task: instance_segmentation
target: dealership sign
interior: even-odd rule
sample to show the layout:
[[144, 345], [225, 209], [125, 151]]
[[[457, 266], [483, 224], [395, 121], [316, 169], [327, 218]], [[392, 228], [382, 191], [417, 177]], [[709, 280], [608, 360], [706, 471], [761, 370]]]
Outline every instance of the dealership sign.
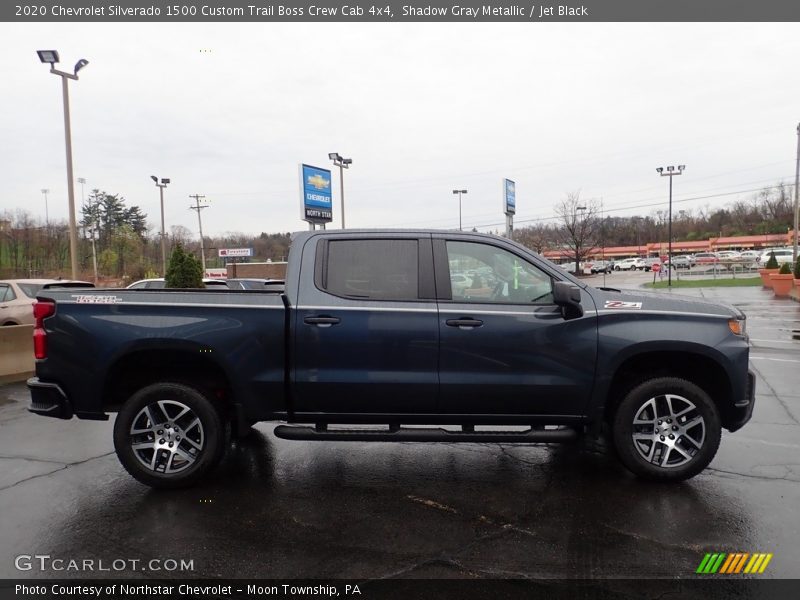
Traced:
[[504, 186], [504, 213], [507, 215], [513, 215], [516, 211], [515, 182], [505, 178], [503, 182]]
[[301, 179], [302, 203], [301, 218], [306, 221], [314, 223], [324, 223], [332, 221], [332, 198], [331, 171], [304, 164], [300, 165]]
[[219, 257], [253, 257], [253, 248], [231, 248], [229, 249], [219, 249], [218, 252]]

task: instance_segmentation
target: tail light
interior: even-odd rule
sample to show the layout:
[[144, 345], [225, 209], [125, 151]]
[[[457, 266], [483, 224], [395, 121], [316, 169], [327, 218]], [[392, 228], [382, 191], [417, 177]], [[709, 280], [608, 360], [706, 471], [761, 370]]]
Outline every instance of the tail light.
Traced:
[[44, 319], [55, 314], [55, 303], [52, 301], [36, 301], [33, 306], [33, 311], [35, 322], [35, 326], [33, 334], [35, 359], [43, 359], [47, 358], [46, 332], [44, 328]]

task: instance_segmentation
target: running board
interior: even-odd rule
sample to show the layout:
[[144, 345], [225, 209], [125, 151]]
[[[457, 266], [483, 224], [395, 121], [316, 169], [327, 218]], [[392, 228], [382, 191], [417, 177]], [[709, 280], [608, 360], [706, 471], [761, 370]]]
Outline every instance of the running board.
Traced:
[[577, 431], [571, 428], [563, 428], [551, 430], [533, 429], [522, 431], [485, 431], [475, 432], [468, 429], [464, 431], [451, 431], [440, 428], [395, 428], [391, 430], [376, 430], [344, 429], [329, 430], [323, 426], [316, 427], [279, 425], [274, 430], [274, 436], [288, 440], [339, 441], [364, 442], [441, 442], [494, 443], [517, 443], [521, 442], [538, 443], [561, 443], [573, 441], [577, 438]]

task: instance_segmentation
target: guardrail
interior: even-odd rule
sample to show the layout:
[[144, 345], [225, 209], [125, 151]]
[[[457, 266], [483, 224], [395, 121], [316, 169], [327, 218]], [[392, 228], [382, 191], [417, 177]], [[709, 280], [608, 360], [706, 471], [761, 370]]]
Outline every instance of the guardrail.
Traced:
[[35, 362], [33, 348], [33, 325], [0, 326], [0, 383], [5, 383], [25, 380], [33, 374]]
[[672, 273], [673, 278], [692, 278], [715, 279], [719, 278], [726, 279], [741, 277], [753, 277], [758, 275], [758, 269], [761, 267], [756, 263], [737, 261], [720, 261], [712, 263], [703, 263], [695, 265], [688, 269], [684, 268], [675, 268]]

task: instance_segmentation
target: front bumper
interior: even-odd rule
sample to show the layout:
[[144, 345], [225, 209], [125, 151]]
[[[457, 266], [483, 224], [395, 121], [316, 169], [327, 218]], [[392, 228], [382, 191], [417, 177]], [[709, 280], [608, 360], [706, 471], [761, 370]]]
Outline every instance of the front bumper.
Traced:
[[752, 371], [748, 371], [747, 378], [747, 385], [745, 398], [735, 403], [731, 412], [727, 428], [731, 432], [736, 431], [742, 427], [751, 419], [754, 407], [755, 395], [755, 375]]
[[69, 419], [73, 417], [74, 413], [71, 403], [64, 392], [57, 384], [51, 383], [41, 382], [36, 376], [27, 381], [27, 385], [31, 395], [31, 402], [28, 408], [30, 412], [41, 415], [64, 419]]

